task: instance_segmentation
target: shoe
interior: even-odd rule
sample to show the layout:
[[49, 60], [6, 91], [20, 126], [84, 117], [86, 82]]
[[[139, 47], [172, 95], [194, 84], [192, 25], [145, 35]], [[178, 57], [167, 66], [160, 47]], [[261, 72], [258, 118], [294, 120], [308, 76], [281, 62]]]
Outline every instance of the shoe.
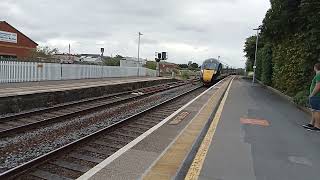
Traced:
[[320, 129], [315, 127], [311, 128], [309, 128], [306, 130], [313, 131], [320, 132]]
[[306, 124], [301, 126], [303, 126], [303, 127], [308, 129], [311, 128], [315, 127], [311, 124]]

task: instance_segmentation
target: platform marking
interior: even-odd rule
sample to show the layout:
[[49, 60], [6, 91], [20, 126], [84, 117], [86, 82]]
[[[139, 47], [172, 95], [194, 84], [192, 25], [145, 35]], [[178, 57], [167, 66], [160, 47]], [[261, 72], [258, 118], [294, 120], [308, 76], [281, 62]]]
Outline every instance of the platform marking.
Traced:
[[196, 180], [198, 179], [204, 162], [210, 145], [212, 141], [214, 135], [218, 124], [221, 117], [222, 112], [231, 87], [233, 80], [231, 80], [231, 81], [226, 92], [219, 106], [211, 124], [204, 138], [196, 155], [191, 165], [185, 178], [185, 180]]
[[149, 135], [161, 127], [161, 126], [169, 121], [178, 114], [195, 101], [208, 92], [214, 88], [218, 86], [224, 82], [225, 81], [219, 81], [219, 82], [202, 93], [179, 109], [172, 114], [156, 125], [138, 137], [122, 148], [120, 149], [115, 153], [110, 156], [99, 164], [94, 167], [90, 170], [78, 178], [76, 179], [79, 180], [86, 180], [92, 177], [99, 171], [103, 169], [112, 162], [126, 152], [137, 144]]
[[172, 125], [177, 125], [178, 124], [187, 117], [190, 113], [185, 111], [181, 113], [172, 120], [169, 124]]
[[243, 124], [255, 125], [264, 126], [268, 126], [270, 125], [268, 121], [267, 120], [257, 119], [241, 118], [240, 117], [240, 122]]

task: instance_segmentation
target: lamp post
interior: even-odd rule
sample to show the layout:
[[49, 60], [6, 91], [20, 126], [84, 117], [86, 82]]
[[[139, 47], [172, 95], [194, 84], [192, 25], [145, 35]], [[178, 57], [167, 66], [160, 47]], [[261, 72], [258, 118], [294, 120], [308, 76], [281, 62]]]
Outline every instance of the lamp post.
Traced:
[[259, 30], [261, 30], [261, 26], [260, 26], [257, 28], [252, 30], [256, 30], [257, 32], [256, 44], [255, 55], [255, 59], [253, 68], [254, 70], [252, 84], [253, 86], [255, 82], [255, 76], [256, 70], [257, 66], [256, 68], [257, 54], [258, 48], [259, 34]]
[[138, 66], [137, 72], [137, 76], [139, 76], [139, 71], [140, 57], [140, 41], [141, 35], [144, 35], [140, 32], [137, 34], [139, 35], [138, 44], [138, 59], [137, 68]]

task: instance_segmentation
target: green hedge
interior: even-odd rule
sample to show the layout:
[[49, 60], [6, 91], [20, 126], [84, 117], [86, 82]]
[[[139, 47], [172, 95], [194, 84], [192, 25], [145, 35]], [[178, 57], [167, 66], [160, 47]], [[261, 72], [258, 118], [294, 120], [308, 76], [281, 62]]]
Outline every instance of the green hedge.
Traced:
[[305, 90], [299, 92], [293, 97], [293, 101], [297, 104], [301, 106], [308, 106], [308, 99], [309, 91]]
[[272, 85], [272, 72], [273, 74], [272, 67], [273, 67], [272, 60], [272, 46], [270, 44], [266, 44], [261, 50], [262, 62], [262, 67], [261, 78], [262, 82], [266, 85]]
[[289, 38], [274, 46], [272, 59], [273, 63], [273, 74], [272, 79], [274, 87], [288, 95], [293, 97], [300, 91], [306, 90], [310, 83], [310, 78], [312, 75], [312, 63], [309, 59], [311, 54], [306, 50], [303, 42], [299, 36], [293, 36]]
[[[307, 105], [309, 86], [314, 75], [313, 68], [314, 64], [320, 61], [320, 5], [319, 0], [271, 0], [271, 7], [267, 12], [263, 22], [259, 36], [260, 37], [257, 64], [257, 78], [262, 80], [264, 84], [269, 85], [292, 97], [297, 104], [303, 105]], [[246, 65], [247, 70], [252, 68], [255, 49], [256, 36], [251, 36], [246, 39], [244, 47], [245, 56], [247, 59]]]
[[262, 65], [263, 61], [262, 52], [260, 49], [257, 53], [256, 68], [256, 73], [255, 77], [256, 76], [255, 78], [261, 81], [262, 69]]

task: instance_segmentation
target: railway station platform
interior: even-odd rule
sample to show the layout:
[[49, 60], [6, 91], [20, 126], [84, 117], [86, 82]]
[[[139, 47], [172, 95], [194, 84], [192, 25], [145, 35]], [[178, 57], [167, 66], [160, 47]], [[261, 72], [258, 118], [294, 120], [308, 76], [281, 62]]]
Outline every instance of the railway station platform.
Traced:
[[221, 180], [310, 180], [319, 179], [318, 168], [320, 164], [320, 138], [317, 132], [308, 131], [300, 126], [309, 122], [310, 115], [299, 109], [293, 104], [277, 94], [258, 84], [252, 86], [250, 81], [237, 76], [233, 76], [222, 81], [209, 89], [141, 136], [77, 179], [91, 179], [95, 180], [106, 179], [186, 179]]
[[309, 180], [319, 179], [320, 153], [320, 142], [319, 133], [306, 130], [301, 125], [308, 123], [311, 117], [305, 112], [297, 108], [297, 106], [266, 88], [258, 84], [252, 86], [250, 80], [239, 79], [233, 81], [228, 94], [222, 102], [208, 131], [200, 147], [186, 176], [186, 179], [221, 180], [230, 180], [234, 179], [241, 180]]
[[174, 81], [173, 79], [161, 77], [123, 77], [119, 78], [113, 78], [91, 79], [72, 80], [50, 81], [15, 83], [0, 84], [0, 113], [15, 113], [35, 108], [48, 107], [57, 104], [80, 100], [86, 98], [96, 97], [105, 95], [109, 93], [113, 93], [140, 88], [143, 87]]

